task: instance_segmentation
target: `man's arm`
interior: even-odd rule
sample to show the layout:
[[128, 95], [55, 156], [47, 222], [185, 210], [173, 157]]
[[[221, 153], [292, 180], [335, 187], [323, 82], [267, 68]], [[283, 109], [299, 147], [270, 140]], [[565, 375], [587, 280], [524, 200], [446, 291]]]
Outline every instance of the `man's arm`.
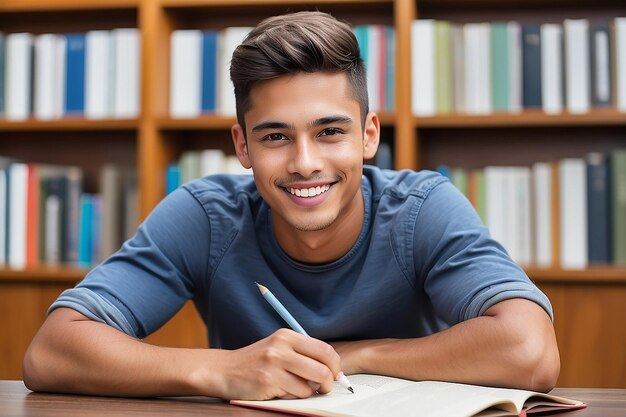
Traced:
[[333, 385], [333, 376], [340, 372], [340, 357], [330, 345], [286, 329], [279, 330], [272, 335], [252, 345], [236, 350], [168, 348], [151, 345], [131, 337], [107, 325], [93, 321], [72, 309], [60, 308], [52, 312], [32, 342], [25, 356], [23, 370], [25, 385], [32, 390], [118, 396], [158, 396], [203, 395], [231, 399], [267, 399], [277, 397], [307, 397], [317, 392], [329, 392]]
[[553, 388], [559, 375], [560, 361], [553, 326], [549, 316], [539, 305], [524, 299], [511, 299], [496, 304], [487, 310], [483, 316], [462, 322], [444, 331], [419, 339], [387, 339], [332, 343], [342, 358], [342, 367], [346, 373], [375, 373], [417, 380], [436, 380], [525, 389], [539, 391], [548, 391]]

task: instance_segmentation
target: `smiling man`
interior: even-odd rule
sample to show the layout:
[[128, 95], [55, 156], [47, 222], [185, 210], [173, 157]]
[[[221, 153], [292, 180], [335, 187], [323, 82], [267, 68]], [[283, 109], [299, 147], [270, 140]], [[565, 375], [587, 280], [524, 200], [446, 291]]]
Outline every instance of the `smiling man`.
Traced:
[[[35, 390], [130, 396], [203, 395], [225, 398], [266, 399], [277, 397], [304, 397], [329, 391], [338, 373], [376, 373], [418, 380], [440, 380], [544, 390], [552, 388], [560, 370], [549, 302], [490, 235], [466, 199], [444, 178], [434, 172], [384, 171], [362, 164], [376, 154], [381, 129], [376, 114], [368, 111], [365, 70], [354, 35], [348, 26], [321, 12], [305, 12], [266, 19], [235, 50], [230, 69], [235, 89], [238, 122], [232, 129], [233, 144], [242, 165], [253, 170], [254, 177], [217, 175], [193, 181], [167, 196], [119, 251], [91, 272], [77, 287], [64, 292], [50, 308], [50, 314], [28, 350], [24, 362], [25, 384]], [[181, 349], [148, 345], [141, 339], [160, 327], [191, 298], [209, 329], [211, 349]], [[264, 283], [283, 303], [312, 337], [292, 332], [259, 294], [254, 281]]]

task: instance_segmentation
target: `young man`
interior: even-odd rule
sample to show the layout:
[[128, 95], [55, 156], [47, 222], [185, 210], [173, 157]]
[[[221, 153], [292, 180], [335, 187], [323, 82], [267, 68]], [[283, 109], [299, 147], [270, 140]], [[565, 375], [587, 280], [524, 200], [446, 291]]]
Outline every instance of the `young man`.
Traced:
[[[304, 397], [329, 391], [339, 371], [377, 373], [419, 380], [442, 380], [543, 390], [553, 388], [560, 367], [548, 300], [488, 234], [466, 199], [444, 178], [432, 172], [385, 171], [363, 166], [363, 160], [374, 157], [379, 141], [379, 119], [368, 110], [365, 71], [355, 38], [348, 26], [321, 12], [305, 12], [268, 19], [260, 24], [236, 50], [230, 67], [237, 101], [238, 122], [231, 132], [240, 163], [253, 169], [254, 178], [218, 176], [192, 181], [168, 196], [115, 255], [89, 273], [85, 280], [59, 297], [24, 358], [24, 379], [29, 389], [123, 396], [202, 395], [230, 398], [267, 399], [277, 397]], [[166, 322], [189, 299], [193, 299], [209, 330], [211, 349], [184, 349], [152, 346], [140, 340]], [[260, 295], [254, 281], [265, 284], [285, 305], [312, 337], [284, 329], [285, 324]]]

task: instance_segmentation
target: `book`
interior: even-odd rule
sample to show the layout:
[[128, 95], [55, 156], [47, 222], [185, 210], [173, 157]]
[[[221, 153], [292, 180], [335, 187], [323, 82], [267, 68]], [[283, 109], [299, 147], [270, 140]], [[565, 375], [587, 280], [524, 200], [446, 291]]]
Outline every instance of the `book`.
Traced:
[[427, 116], [434, 115], [436, 110], [435, 97], [435, 70], [434, 66], [435, 48], [435, 21], [431, 19], [420, 19], [412, 22], [411, 27], [411, 80], [412, 114], [419, 116]]
[[619, 112], [626, 112], [626, 17], [622, 17], [620, 18], [615, 18], [614, 22], [615, 46], [614, 44], [615, 58], [615, 96], [616, 105]]
[[85, 107], [85, 69], [86, 37], [86, 33], [74, 33], [66, 35], [67, 48], [66, 53], [66, 61], [65, 110], [66, 114], [75, 115], [83, 115]]
[[113, 97], [112, 110], [114, 118], [129, 118], [138, 117], [140, 110], [139, 100], [140, 86], [140, 60], [141, 48], [139, 32], [137, 28], [120, 28], [112, 30], [112, 45], [114, 66]]
[[563, 269], [585, 269], [588, 265], [587, 232], [587, 198], [586, 175], [586, 165], [585, 160], [578, 158], [567, 158], [560, 161], [559, 166], [559, 192], [560, 208], [559, 212], [560, 230], [560, 264]]
[[540, 29], [541, 37], [541, 57], [542, 101], [542, 106], [545, 113], [550, 114], [557, 114], [562, 112], [563, 108], [563, 91], [562, 38], [562, 26], [558, 24], [553, 24], [547, 23], [541, 25]]
[[457, 417], [486, 416], [494, 417], [530, 414], [548, 411], [581, 409], [587, 406], [582, 402], [558, 396], [530, 391], [434, 381], [413, 381], [378, 375], [356, 374], [349, 377], [354, 391], [353, 395], [337, 383], [331, 393], [303, 399], [284, 400], [280, 399], [263, 401], [231, 400], [230, 404], [246, 407], [307, 416], [346, 417], [403, 416], [434, 416]]
[[542, 107], [542, 90], [541, 67], [541, 27], [537, 24], [522, 24], [522, 84], [523, 88], [522, 97], [523, 108], [535, 108]]
[[591, 96], [592, 104], [597, 107], [610, 107], [613, 101], [612, 94], [612, 82], [611, 69], [613, 65], [611, 56], [612, 44], [611, 29], [608, 22], [595, 22], [590, 25], [590, 49], [591, 71]]
[[13, 33], [6, 35], [5, 68], [4, 105], [5, 116], [7, 120], [24, 120], [28, 118], [31, 112], [31, 89], [32, 85], [31, 81], [33, 36], [28, 33]]
[[170, 87], [170, 115], [174, 118], [191, 118], [199, 116], [201, 112], [201, 76], [202, 64], [201, 60], [202, 38], [202, 32], [199, 30], [175, 30], [171, 36]]
[[202, 33], [201, 79], [201, 111], [204, 113], [214, 113], [216, 110], [216, 96], [217, 50], [217, 31], [206, 31]]
[[590, 264], [608, 264], [611, 260], [610, 256], [611, 252], [610, 244], [611, 240], [611, 221], [609, 188], [610, 190], [609, 169], [608, 160], [606, 155], [600, 152], [591, 152], [586, 156], [587, 170], [587, 194], [588, 216], [588, 255]]
[[112, 43], [111, 31], [102, 30], [94, 30], [86, 33], [85, 70], [85, 117], [91, 119], [103, 119], [112, 116], [112, 84], [113, 78]]
[[610, 153], [610, 177], [611, 181], [609, 193], [610, 197], [610, 205], [612, 229], [611, 245], [612, 259], [616, 265], [626, 265], [626, 149], [616, 149]]
[[590, 83], [589, 28], [589, 22], [585, 19], [567, 19], [563, 22], [565, 47], [564, 51], [565, 63], [565, 92], [567, 110], [571, 113], [585, 113], [589, 111], [591, 98]]

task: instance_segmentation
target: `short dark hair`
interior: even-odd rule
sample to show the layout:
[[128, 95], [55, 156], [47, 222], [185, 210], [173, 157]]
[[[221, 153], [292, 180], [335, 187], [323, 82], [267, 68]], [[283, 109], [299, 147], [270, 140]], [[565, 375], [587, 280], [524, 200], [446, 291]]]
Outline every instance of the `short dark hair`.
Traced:
[[244, 41], [234, 51], [230, 67], [230, 74], [234, 87], [238, 123], [242, 126], [245, 136], [245, 126], [244, 115], [250, 108], [250, 91], [255, 83], [272, 79], [288, 74], [322, 72], [337, 72], [346, 73], [353, 98], [359, 102], [362, 122], [363, 125], [369, 109], [365, 67], [355, 35], [347, 23], [338, 20], [329, 14], [317, 11], [306, 11], [271, 17], [264, 20], [248, 34]]

